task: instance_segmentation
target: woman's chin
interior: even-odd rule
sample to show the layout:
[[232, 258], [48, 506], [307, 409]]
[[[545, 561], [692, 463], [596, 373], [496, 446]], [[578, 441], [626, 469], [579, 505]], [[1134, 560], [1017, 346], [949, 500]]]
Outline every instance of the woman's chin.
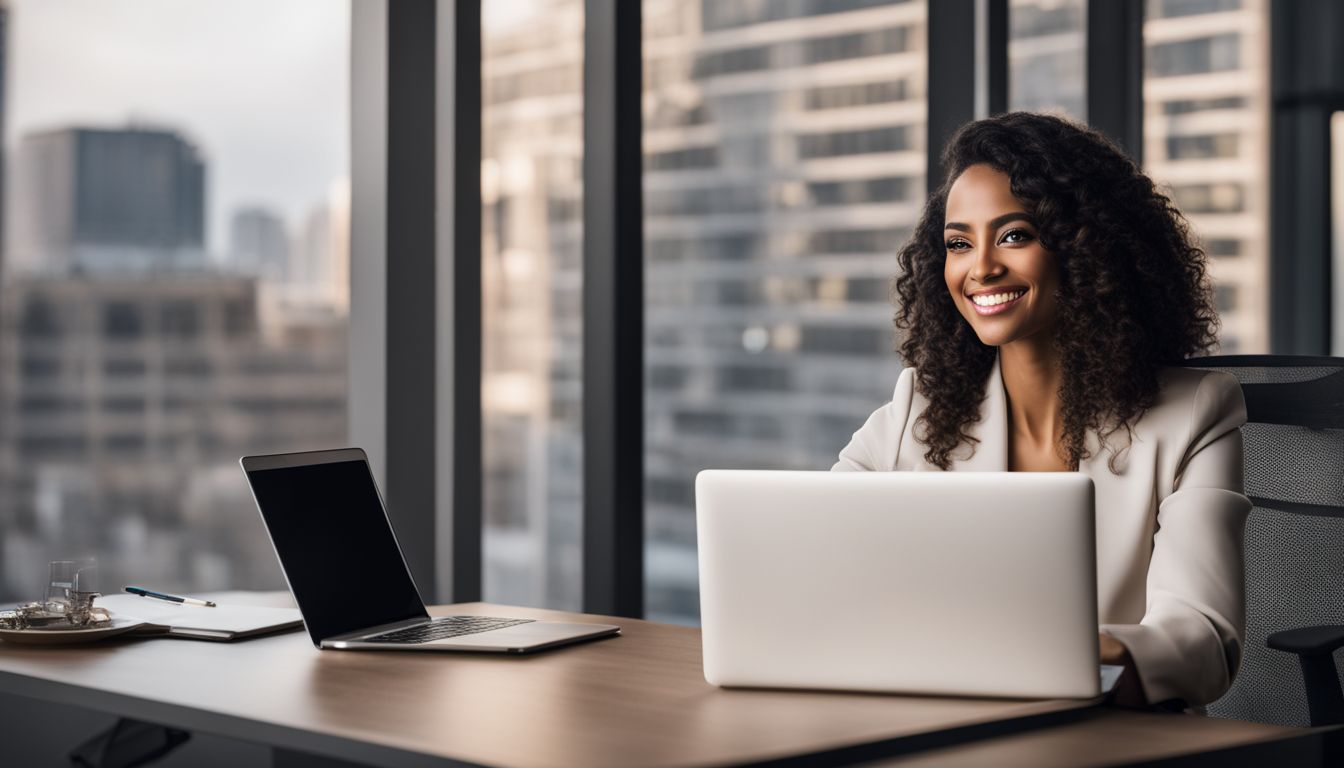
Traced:
[[1016, 337], [1014, 334], [997, 331], [986, 331], [982, 329], [976, 329], [977, 336], [981, 343], [990, 347], [1001, 347], [1006, 344], [1011, 343]]

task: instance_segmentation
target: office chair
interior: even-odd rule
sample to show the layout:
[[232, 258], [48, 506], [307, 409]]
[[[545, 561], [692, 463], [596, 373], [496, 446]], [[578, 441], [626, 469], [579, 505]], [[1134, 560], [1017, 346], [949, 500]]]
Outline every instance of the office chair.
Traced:
[[1219, 370], [1235, 375], [1242, 384], [1249, 416], [1243, 431], [1246, 493], [1254, 504], [1245, 529], [1246, 635], [1240, 670], [1229, 692], [1207, 708], [1211, 716], [1298, 726], [1344, 723], [1344, 683], [1333, 654], [1344, 645], [1344, 358], [1245, 355], [1199, 358], [1186, 361], [1188, 367]]

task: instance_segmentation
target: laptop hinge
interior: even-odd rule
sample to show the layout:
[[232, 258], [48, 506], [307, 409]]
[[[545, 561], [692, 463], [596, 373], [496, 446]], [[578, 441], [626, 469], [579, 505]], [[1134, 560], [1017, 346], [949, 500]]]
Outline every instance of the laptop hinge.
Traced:
[[337, 642], [342, 641], [347, 642], [361, 639], [371, 636], [422, 625], [433, 621], [433, 617], [421, 617], [376, 626], [353, 631], [334, 636], [323, 638], [322, 642]]

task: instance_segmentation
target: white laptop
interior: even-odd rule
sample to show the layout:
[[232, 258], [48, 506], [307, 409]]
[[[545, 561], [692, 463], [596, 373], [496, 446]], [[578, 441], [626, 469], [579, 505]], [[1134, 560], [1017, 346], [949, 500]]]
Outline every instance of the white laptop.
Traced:
[[363, 450], [347, 449], [245, 457], [239, 460], [313, 644], [322, 649], [373, 650], [460, 651], [525, 653], [619, 633], [617, 625], [542, 621], [514, 617], [454, 616], [431, 618], [408, 571]]
[[1078, 473], [793, 472], [708, 470], [698, 474], [696, 488], [704, 673], [709, 683], [724, 686], [806, 688], [948, 695], [1043, 698], [1095, 697], [1101, 693], [1103, 674], [1113, 682], [1116, 669], [1099, 670], [1093, 483]]

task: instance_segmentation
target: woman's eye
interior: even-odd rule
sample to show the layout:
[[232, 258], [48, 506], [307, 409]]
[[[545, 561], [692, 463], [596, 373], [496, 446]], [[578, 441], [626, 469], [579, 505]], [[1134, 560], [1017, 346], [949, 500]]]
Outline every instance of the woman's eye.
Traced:
[[949, 251], [958, 250], [969, 247], [969, 243], [967, 241], [960, 239], [954, 239], [946, 241], [945, 246]]
[[1014, 229], [1006, 233], [1000, 242], [1009, 243], [1019, 243], [1030, 242], [1033, 238], [1031, 233], [1022, 229]]

